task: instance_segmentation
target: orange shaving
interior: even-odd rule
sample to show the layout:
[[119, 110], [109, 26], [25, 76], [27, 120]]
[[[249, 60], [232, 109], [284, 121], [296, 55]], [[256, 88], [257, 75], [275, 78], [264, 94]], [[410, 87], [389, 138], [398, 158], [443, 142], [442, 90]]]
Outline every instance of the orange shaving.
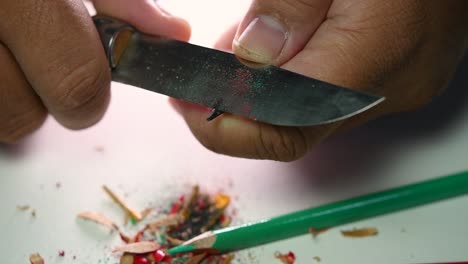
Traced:
[[357, 238], [362, 237], [376, 236], [378, 234], [378, 230], [375, 228], [359, 228], [361, 229], [356, 229], [345, 231], [341, 231], [342, 235], [346, 237], [353, 237]]
[[110, 189], [107, 186], [103, 185], [103, 190], [109, 195], [112, 200], [116, 203], [128, 214], [134, 219], [137, 221], [139, 221], [143, 218], [140, 212], [131, 208], [132, 207], [128, 206], [126, 202], [120, 197], [116, 194]]
[[215, 207], [218, 209], [222, 210], [226, 208], [229, 205], [230, 201], [230, 197], [224, 194], [218, 194], [214, 197]]

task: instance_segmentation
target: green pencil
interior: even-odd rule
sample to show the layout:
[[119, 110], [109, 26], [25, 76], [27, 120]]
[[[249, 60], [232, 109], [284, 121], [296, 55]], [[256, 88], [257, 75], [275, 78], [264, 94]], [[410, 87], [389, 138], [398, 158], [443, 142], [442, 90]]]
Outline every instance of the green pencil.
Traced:
[[308, 233], [311, 228], [318, 230], [344, 224], [425, 204], [461, 195], [468, 193], [468, 171], [452, 175], [370, 194], [321, 206], [300, 211], [253, 223], [206, 232], [180, 245], [167, 250], [169, 254], [174, 255], [199, 250], [212, 250], [218, 253], [228, 252], [252, 247]]

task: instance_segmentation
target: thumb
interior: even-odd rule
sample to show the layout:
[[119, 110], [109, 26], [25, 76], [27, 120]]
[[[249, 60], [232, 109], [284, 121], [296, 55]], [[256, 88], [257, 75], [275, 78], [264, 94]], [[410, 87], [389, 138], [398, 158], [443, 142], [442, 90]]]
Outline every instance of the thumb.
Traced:
[[332, 0], [254, 0], [251, 5], [249, 10], [240, 24], [233, 43], [233, 50], [238, 57], [250, 61], [266, 64], [280, 65], [287, 61], [297, 54], [305, 45], [320, 25], [325, 19]]

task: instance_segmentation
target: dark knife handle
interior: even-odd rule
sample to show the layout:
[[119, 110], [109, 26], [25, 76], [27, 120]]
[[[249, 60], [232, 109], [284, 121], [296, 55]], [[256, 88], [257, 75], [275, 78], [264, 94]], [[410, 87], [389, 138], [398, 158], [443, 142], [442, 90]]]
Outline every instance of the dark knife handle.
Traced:
[[117, 20], [109, 17], [101, 16], [94, 16], [93, 19], [94, 22], [107, 56], [111, 68], [117, 67], [120, 58], [124, 52], [127, 47], [131, 37], [136, 30], [131, 26], [122, 21]]

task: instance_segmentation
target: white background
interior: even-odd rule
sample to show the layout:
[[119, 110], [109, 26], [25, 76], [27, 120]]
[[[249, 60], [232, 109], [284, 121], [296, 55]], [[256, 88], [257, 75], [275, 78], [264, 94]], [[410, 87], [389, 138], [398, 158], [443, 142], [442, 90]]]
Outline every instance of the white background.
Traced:
[[[468, 127], [467, 86], [468, 62], [463, 69], [450, 89], [430, 106], [418, 112], [382, 119], [343, 135], [335, 136], [318, 147], [302, 160], [290, 163], [237, 159], [214, 154], [206, 150], [195, 140], [182, 120], [168, 105], [166, 97], [123, 85], [113, 85], [113, 96], [110, 108], [103, 121], [93, 128], [78, 132], [69, 131], [59, 126], [53, 119], [49, 119], [41, 130], [16, 148], [0, 148], [0, 225], [2, 229], [0, 243], [1, 263], [28, 263], [28, 254], [38, 251], [46, 258], [46, 263], [115, 263], [114, 259], [106, 260], [111, 248], [119, 243], [116, 237], [76, 220], [75, 215], [84, 210], [104, 212], [120, 223], [123, 215], [99, 188], [104, 183], [119, 192], [126, 194], [129, 202], [139, 208], [145, 208], [150, 203], [163, 205], [182, 192], [188, 192], [190, 184], [199, 183], [203, 189], [211, 191], [223, 190], [232, 195], [238, 223], [256, 220], [386, 188], [468, 169]], [[280, 263], [272, 258], [275, 251], [295, 251], [298, 264], [314, 263], [313, 256], [319, 256], [324, 263], [407, 263], [468, 260], [468, 197], [463, 197], [411, 210], [351, 224], [330, 230], [314, 240], [308, 235], [250, 250], [239, 255], [239, 263]], [[248, 1], [168, 0], [162, 3], [172, 12], [187, 18], [193, 24], [193, 37], [191, 42], [206, 46], [212, 45], [221, 32], [239, 18], [248, 5]], [[338, 230], [366, 226], [378, 227], [380, 233], [377, 237], [358, 239], [343, 238]], [[29, 204], [37, 210], [37, 217], [33, 220], [29, 213], [17, 211], [16, 205]], [[59, 258], [56, 253], [62, 249], [66, 251], [66, 258]]]

